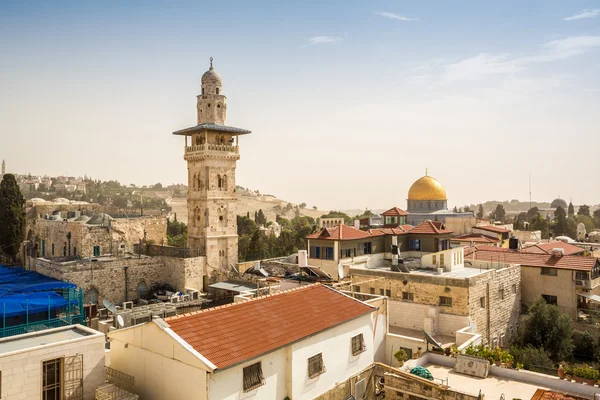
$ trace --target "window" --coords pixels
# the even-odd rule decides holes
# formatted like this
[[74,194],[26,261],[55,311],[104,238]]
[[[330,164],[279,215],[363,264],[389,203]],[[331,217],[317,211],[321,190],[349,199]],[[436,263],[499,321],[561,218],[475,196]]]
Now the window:
[[513,294],[516,294],[517,292],[517,286],[516,284],[512,284],[512,290]]
[[90,288],[85,294],[85,303],[90,304],[98,304],[98,290],[94,288]]
[[148,292],[148,287],[147,285],[144,281],[140,281],[137,286],[137,290],[138,298],[143,298]]
[[432,263],[433,265],[437,265],[437,255],[432,255]]
[[413,239],[409,241],[409,249],[418,251],[421,249],[420,244],[420,240],[418,239]]
[[451,307],[452,305],[452,299],[451,297],[441,296],[439,298],[439,304],[440,306],[444,306]]
[[54,256],[55,254],[55,245],[56,244],[52,243],[51,248],[51,255]]
[[348,258],[352,257],[352,249],[342,249],[341,252],[341,257],[344,258]]
[[363,244],[363,254],[371,254],[372,249],[371,244],[371,242],[366,242],[364,243]]
[[387,297],[391,297],[391,290],[387,289],[386,290],[386,295]]
[[375,288],[371,287],[370,290],[370,294],[375,294]]
[[100,246],[94,246],[93,249],[93,256],[96,257],[100,256]]
[[381,296],[384,296],[385,294],[385,290],[384,289],[380,289],[379,291]]
[[317,246],[311,246],[310,255],[311,258],[321,259],[321,248]]
[[480,300],[480,306],[481,308],[485,308],[485,297],[481,297]]
[[362,333],[358,335],[353,337],[352,337],[351,341],[352,351],[352,355],[357,355],[365,351],[366,349],[365,343],[364,340],[363,335]]
[[326,247],[325,250],[325,259],[328,260],[334,260],[334,248],[332,247]]
[[542,294],[542,298],[544,299],[547,304],[556,305],[557,305],[557,296]]
[[388,225],[393,224],[397,224],[398,222],[398,217],[396,216],[386,216],[385,219],[385,224]]
[[445,257],[444,257],[445,255],[444,254],[440,254],[440,265],[443,266],[445,265]]
[[308,377],[310,378],[314,378],[325,372],[325,370],[323,362],[322,353],[320,353],[314,356],[313,356],[308,359]]
[[218,88],[216,88],[216,94],[219,95],[220,93],[220,89]]
[[413,293],[409,292],[402,292],[402,299],[405,301],[413,301],[414,297],[413,298]]
[[43,378],[42,387],[42,400],[61,400],[63,388],[62,381],[62,358],[58,358],[52,360],[44,361],[42,367],[42,374]]
[[502,287],[499,291],[500,299],[503,300],[504,298],[504,290]]
[[589,276],[588,272],[582,271],[576,271],[576,280],[589,280]]
[[544,268],[541,268],[541,275],[556,276],[557,276],[557,270],[553,268],[546,267],[542,267]]
[[353,288],[354,292],[360,292],[360,288],[361,290],[360,286],[356,285],[354,285]]
[[407,348],[401,347],[399,348],[403,350],[406,352],[408,359],[412,359],[413,357],[413,353],[411,348]]
[[262,371],[261,363],[259,362],[246,367],[243,370],[243,388],[244,392],[250,391],[259,387],[265,384],[265,382]]

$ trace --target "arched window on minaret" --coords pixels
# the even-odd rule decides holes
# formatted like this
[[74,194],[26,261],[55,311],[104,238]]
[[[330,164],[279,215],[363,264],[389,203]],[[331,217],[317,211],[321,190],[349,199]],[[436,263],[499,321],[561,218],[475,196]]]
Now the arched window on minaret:
[[223,181],[221,176],[219,175],[217,175],[218,189],[221,190],[222,190],[223,185]]
[[194,174],[192,182],[193,182],[193,191],[197,190],[196,189],[196,175]]
[[218,88],[216,88],[216,94],[219,95],[220,93],[220,89]]
[[196,145],[200,145],[201,144],[201,140],[202,140],[200,135],[196,136]]
[[222,186],[224,191],[225,191],[229,190],[226,188],[228,188],[227,175],[223,175],[222,182]]
[[201,190],[201,178],[200,174],[198,174],[197,181],[196,191],[197,190]]
[[224,144],[224,137],[222,134],[220,137],[220,144]]

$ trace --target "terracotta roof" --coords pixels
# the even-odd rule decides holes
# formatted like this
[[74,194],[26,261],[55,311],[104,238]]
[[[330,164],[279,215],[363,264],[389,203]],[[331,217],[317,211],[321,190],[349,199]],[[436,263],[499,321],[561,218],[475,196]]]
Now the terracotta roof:
[[512,230],[500,227],[488,225],[484,226],[476,226],[472,228],[475,229],[479,229],[497,233],[510,233],[511,231]]
[[556,257],[550,254],[544,254],[526,253],[507,249],[495,250],[500,248],[489,246],[477,246],[465,249],[465,260],[473,259],[483,261],[504,262],[512,264],[519,264],[524,266],[539,267],[546,267],[573,270],[591,271],[598,261],[595,257],[572,256],[567,256]]
[[482,243],[490,244],[493,243],[498,243],[499,241],[498,239],[494,239],[484,235],[480,234],[467,234],[459,236],[458,236],[451,238],[451,241],[465,242]]
[[319,232],[314,233],[307,236],[307,239],[332,240],[352,240],[368,238],[376,236],[380,236],[384,234],[384,233],[377,230],[362,231],[346,225],[341,225],[331,228],[324,228]]
[[436,221],[435,224],[432,220],[424,221],[409,231],[410,234],[439,234],[452,233],[453,231],[446,229],[442,229],[444,225]]
[[584,400],[585,398],[557,392],[543,389],[537,389],[533,396],[532,396],[531,400]]
[[381,214],[383,216],[407,216],[408,214],[407,212],[397,207],[394,207],[390,209]]
[[171,329],[197,351],[220,369],[226,368],[260,356],[359,317],[373,312],[375,308],[319,283],[275,294],[164,319]]
[[570,255],[584,252],[585,249],[571,244],[560,241],[554,241],[556,242],[541,243],[522,249],[522,252],[531,253],[548,254],[552,254],[552,249],[557,248],[562,248],[564,251],[564,255]]

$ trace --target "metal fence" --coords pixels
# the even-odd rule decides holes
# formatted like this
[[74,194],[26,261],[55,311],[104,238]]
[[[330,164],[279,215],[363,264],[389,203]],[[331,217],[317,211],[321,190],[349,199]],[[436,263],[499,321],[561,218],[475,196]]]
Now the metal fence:
[[29,304],[26,300],[24,313],[17,316],[7,316],[5,310],[5,302],[0,310],[0,320],[2,324],[0,327],[0,338],[11,336],[74,324],[78,324],[85,325],[84,297],[82,289],[72,288],[74,289],[64,289],[56,291],[67,301],[67,306],[56,308],[52,308],[51,300],[48,298],[48,305],[46,311],[40,312],[38,307],[37,312],[32,312],[29,308]]
[[205,248],[190,248],[188,247],[184,248],[169,246],[153,244],[144,244],[134,244],[134,251],[136,254],[140,254],[148,256],[164,256],[178,258],[192,258],[196,257],[205,256]]

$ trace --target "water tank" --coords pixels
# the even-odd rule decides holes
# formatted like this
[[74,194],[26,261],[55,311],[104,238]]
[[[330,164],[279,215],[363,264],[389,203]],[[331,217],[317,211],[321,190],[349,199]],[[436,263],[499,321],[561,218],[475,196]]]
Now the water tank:
[[307,258],[307,250],[299,250],[298,253],[298,265],[300,268],[309,266],[308,265]]
[[518,250],[519,246],[519,239],[514,236],[512,236],[509,240],[509,249],[514,250]]

